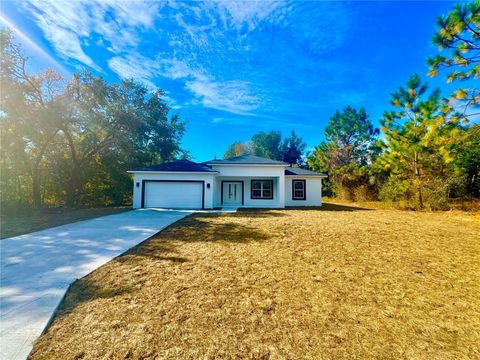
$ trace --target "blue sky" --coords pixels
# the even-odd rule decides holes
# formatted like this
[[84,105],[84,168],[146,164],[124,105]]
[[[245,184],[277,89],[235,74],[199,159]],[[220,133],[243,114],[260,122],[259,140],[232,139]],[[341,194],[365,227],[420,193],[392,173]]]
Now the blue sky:
[[150,86],[166,90],[166,101],[189,123],[182,146],[197,160],[206,160],[215,156],[222,156],[228,144],[249,139],[253,133],[275,129],[287,136],[292,129],[302,137],[310,148],[322,141],[324,127],[333,113],[347,105],[364,106],[377,126],[383,111],[389,108],[390,94],[414,72],[420,73],[434,86],[440,86],[446,96],[450,91],[442,77],[433,79],[427,78],[426,58],[438,52],[431,42],[437,16],[448,13],[454,2],[343,2],[299,1],[197,2],[83,1],[26,0],[22,1],[3,1],[1,5],[3,23],[13,25],[20,31],[18,40],[22,42],[35,67],[51,66],[68,76],[84,66],[114,82],[122,78],[133,78]]

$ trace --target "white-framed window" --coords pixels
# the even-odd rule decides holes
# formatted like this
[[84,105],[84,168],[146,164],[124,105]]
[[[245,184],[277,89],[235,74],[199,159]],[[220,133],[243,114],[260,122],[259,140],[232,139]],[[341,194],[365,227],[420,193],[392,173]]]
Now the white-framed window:
[[292,200],[306,200],[306,180],[292,180]]
[[273,180],[251,180],[251,199],[273,199]]

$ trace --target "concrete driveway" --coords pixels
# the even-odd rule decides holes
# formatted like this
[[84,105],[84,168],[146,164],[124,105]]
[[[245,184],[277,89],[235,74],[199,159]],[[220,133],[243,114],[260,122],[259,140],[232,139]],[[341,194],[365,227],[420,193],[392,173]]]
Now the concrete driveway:
[[1,260],[0,265],[0,359],[25,359],[31,350],[34,341],[43,331],[70,284],[75,280],[82,277],[171,224],[192,212],[186,211],[177,211],[142,209],[69,224],[7,239],[0,241]]

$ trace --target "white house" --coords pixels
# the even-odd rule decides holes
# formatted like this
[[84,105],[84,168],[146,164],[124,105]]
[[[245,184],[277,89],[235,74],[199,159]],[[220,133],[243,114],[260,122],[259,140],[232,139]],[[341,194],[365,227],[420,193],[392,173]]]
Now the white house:
[[244,207],[283,208],[287,206],[321,206],[322,180],[326,175],[299,168],[291,167],[286,163],[247,154],[241,156],[224,159],[216,159],[202,163],[198,163],[187,160],[179,160],[158,165],[131,170],[134,185],[133,194],[133,208],[147,208],[152,207],[182,209],[209,209],[225,207]]

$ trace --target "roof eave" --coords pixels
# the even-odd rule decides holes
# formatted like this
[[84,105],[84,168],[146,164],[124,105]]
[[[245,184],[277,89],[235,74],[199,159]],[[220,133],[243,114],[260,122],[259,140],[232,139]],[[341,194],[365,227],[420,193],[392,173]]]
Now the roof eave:
[[284,175],[287,177],[304,177],[321,178],[326,178],[329,176],[321,174],[316,175],[312,174],[306,175],[308,174],[293,174],[291,175]]
[[153,173],[151,172],[160,173],[175,173],[194,174],[217,174],[220,172],[216,171],[176,171],[156,170],[128,170],[127,173]]
[[225,165],[232,166],[281,166],[286,167],[290,165],[286,163],[205,163],[206,165],[215,166],[221,165],[221,166]]

